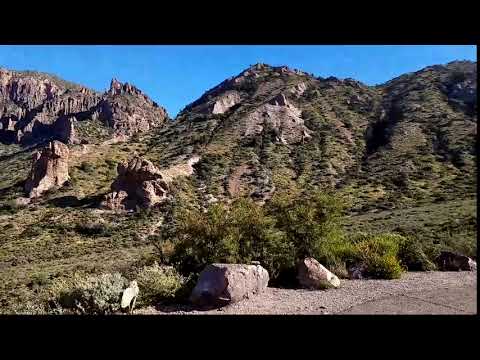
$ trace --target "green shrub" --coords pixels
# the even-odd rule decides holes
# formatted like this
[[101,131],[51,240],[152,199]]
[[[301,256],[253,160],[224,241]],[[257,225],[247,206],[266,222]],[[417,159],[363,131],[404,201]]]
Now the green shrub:
[[29,284],[33,287],[31,288],[36,288],[44,286],[49,284],[50,283],[50,279],[49,274],[42,272],[38,272],[40,273],[35,273],[30,277],[31,279],[31,283]]
[[181,288],[185,280],[174,268],[165,266],[160,266],[156,263],[151,266],[146,266],[137,274],[137,280],[140,291],[138,302],[139,306],[143,306],[157,303],[163,300],[171,299],[175,297],[177,293]]
[[111,236],[112,232],[110,228],[105,224],[101,223],[97,223],[91,222],[93,223],[77,223],[74,229],[76,233],[83,235],[91,237],[102,237],[100,236],[106,237]]
[[[313,256],[326,265],[335,265],[339,268],[345,267],[340,256],[346,243],[341,231],[341,219],[345,205],[340,197],[335,198],[329,194],[313,191],[307,196],[293,191],[278,195],[264,208],[248,198],[236,199],[229,205],[219,203],[210,206],[205,213],[197,209],[183,209],[174,216],[174,226],[168,230],[168,236],[163,236],[158,239],[157,248],[161,252],[162,260],[174,265],[183,273],[198,273],[207,265],[214,262],[235,263],[249,263],[254,260],[258,261],[269,271],[270,277],[274,283],[289,282],[294,278],[296,262],[307,256]],[[172,254],[165,254],[165,245],[173,245]]]
[[275,277],[282,269],[293,265],[293,246],[288,241],[282,232],[275,228],[275,219],[265,214],[265,210],[250,199],[237,199],[229,206],[222,204],[211,205],[205,214],[195,209],[187,210],[178,215],[175,228],[173,233],[175,248],[171,259],[182,271],[187,273],[200,271],[207,265],[215,262],[234,263],[249,263],[253,260],[260,261],[270,273],[271,277]]
[[366,276],[369,277],[383,279],[392,279],[399,278],[403,270],[400,261],[397,256],[399,252],[401,243],[405,241],[404,236],[389,233],[376,235],[366,234],[361,233],[351,237],[352,246],[346,248],[342,256],[348,266],[355,264],[363,264],[366,268]]
[[120,308],[120,302],[123,291],[128,285],[128,281],[118,273],[112,274],[104,274],[97,276],[91,276],[87,277],[77,274],[69,279],[59,279],[53,282],[49,290],[51,296],[50,303],[54,308],[64,308],[69,310],[74,313],[87,314],[107,314],[117,312]]
[[435,270],[436,267],[434,263],[428,258],[419,242],[407,236],[404,241],[401,242],[399,248],[398,257],[403,265],[406,266],[409,271],[426,271]]
[[115,170],[117,166],[117,162],[115,160],[109,159],[105,159],[105,163],[107,164],[110,169]]
[[85,161],[81,163],[79,168],[83,171],[89,173],[93,173],[95,170],[94,166],[90,163]]
[[269,205],[269,210],[276,220],[276,226],[284,232],[289,242],[293,244],[295,252],[295,259],[299,260],[308,256],[316,257],[320,261],[331,262],[327,259],[322,259],[322,254],[325,255],[331,250],[332,246],[343,246],[342,237],[341,221],[346,204],[344,200],[339,196],[335,197],[333,195],[316,190],[307,195],[303,194],[285,195],[280,194],[274,197]]

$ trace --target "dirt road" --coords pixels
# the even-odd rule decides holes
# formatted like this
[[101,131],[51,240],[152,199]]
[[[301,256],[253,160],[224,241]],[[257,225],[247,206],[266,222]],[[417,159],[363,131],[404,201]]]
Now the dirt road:
[[144,315],[181,314],[187,315],[196,314],[279,314],[285,315],[292,314],[477,314],[477,298],[476,294],[477,278],[476,272],[414,272],[404,274],[400,280],[343,280],[340,289],[320,290],[316,291],[270,288],[263,293],[241,302],[218,309],[203,311],[196,310],[188,306],[161,306],[154,308],[139,309],[136,313]]

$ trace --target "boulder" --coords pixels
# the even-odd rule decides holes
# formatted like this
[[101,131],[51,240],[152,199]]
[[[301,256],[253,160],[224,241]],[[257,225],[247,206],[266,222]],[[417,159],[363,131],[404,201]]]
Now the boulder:
[[470,258],[464,255],[447,251],[442,251],[436,260],[437,264],[439,270],[444,271],[476,271],[476,262]]
[[352,265],[347,268],[348,276],[351,279],[363,279],[367,277],[366,272],[367,272],[367,268],[365,264],[354,264]]
[[233,264],[217,264],[208,265],[201,273],[198,282],[192,292],[190,299],[194,304],[201,305],[224,305],[228,303],[238,302],[252,295],[263,292],[267,286],[269,281],[269,275],[266,269],[259,265]]
[[25,190],[28,194],[29,198],[39,197],[44,192],[54,187],[63,185],[69,178],[68,170],[69,148],[64,144],[56,140],[51,142],[40,152],[34,152],[33,159],[32,168],[25,185]]
[[135,157],[129,161],[119,164],[117,168],[118,176],[111,186],[112,192],[107,194],[101,205],[104,208],[112,210],[127,210],[136,209],[137,206],[143,208],[151,208],[166,199],[168,186],[159,169],[154,166],[150,161],[137,157]]
[[338,277],[327,269],[316,260],[316,259],[309,257],[300,262],[298,269],[298,273],[297,278],[301,286],[306,288],[313,289],[323,289],[332,287],[337,288],[340,286],[340,281]]

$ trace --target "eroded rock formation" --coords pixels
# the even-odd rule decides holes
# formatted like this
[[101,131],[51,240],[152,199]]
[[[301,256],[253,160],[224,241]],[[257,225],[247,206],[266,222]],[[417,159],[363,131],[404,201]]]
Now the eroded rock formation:
[[138,207],[143,208],[150,208],[166,199],[168,189],[168,185],[159,169],[154,166],[150,161],[136,157],[129,161],[119,164],[117,168],[118,175],[116,180],[111,185],[112,192],[107,195],[101,206],[104,208],[112,210],[132,210]]
[[29,198],[33,198],[41,196],[46,191],[54,187],[63,185],[69,178],[68,171],[69,148],[66,145],[58,141],[52,141],[43,149],[34,153],[32,167],[30,174],[25,185],[25,190],[28,194]]
[[222,96],[213,104],[212,111],[213,114],[220,114],[224,113],[230,109],[231,107],[240,102],[241,98],[240,94],[238,92],[234,91],[228,91]]

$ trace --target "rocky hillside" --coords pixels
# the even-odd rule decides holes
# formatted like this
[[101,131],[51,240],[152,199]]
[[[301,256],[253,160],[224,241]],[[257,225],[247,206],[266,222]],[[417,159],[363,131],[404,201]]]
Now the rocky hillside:
[[122,84],[113,78],[109,91],[101,94],[82,86],[64,81],[52,75],[35,72],[22,72],[0,69],[0,140],[5,143],[29,144],[55,138],[68,144],[93,142],[101,138],[107,138],[120,135],[127,136],[139,132],[149,130],[164,123],[168,116],[164,108],[160,107],[135,87],[129,84]]
[[208,91],[199,99],[185,108],[172,125],[161,129],[150,140],[147,156],[163,165],[195,154],[202,158],[196,166],[196,179],[203,183],[214,196],[225,198],[246,194],[264,202],[277,187],[304,187],[320,185],[342,189],[354,195],[358,211],[379,207],[392,208],[468,196],[475,193],[475,146],[477,107],[476,100],[476,62],[454,62],[443,66],[434,66],[392,80],[382,86],[370,87],[351,79],[317,78],[297,70],[260,64],[255,65]]
[[0,308],[9,306],[30,291],[33,279],[45,273],[50,277],[62,277],[78,270],[94,273],[126,270],[156,256],[156,250],[150,239],[163,232],[164,226],[169,224],[168,208],[178,204],[204,208],[212,203],[246,195],[263,204],[278,190],[297,192],[320,186],[350,196],[351,204],[347,230],[393,231],[418,235],[428,245],[442,244],[473,256],[476,251],[476,142],[477,120],[476,63],[459,61],[430,67],[399,77],[379,86],[368,86],[352,79],[319,78],[298,70],[257,64],[211,89],[196,101],[185,107],[174,121],[169,121],[165,110],[132,85],[112,80],[110,89],[102,94],[47,74],[0,70],[0,266]]

